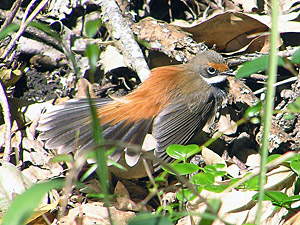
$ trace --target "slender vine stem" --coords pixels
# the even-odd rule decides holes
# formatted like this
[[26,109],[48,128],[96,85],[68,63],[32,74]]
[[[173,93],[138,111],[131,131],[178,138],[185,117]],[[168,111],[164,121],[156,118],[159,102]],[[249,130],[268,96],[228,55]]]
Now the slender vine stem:
[[259,194],[259,198],[257,216],[256,223],[257,225],[261,224],[262,204],[264,197],[264,185],[266,181],[266,166],[268,153],[269,135],[272,121],[272,117],[274,105],[275,88],[274,85],[276,81],[278,58],[277,54],[278,54],[277,46],[279,37],[278,28],[278,18],[279,0],[271,0],[271,7],[272,8],[271,15],[272,19],[271,36],[271,45],[268,72],[268,76],[266,94],[266,98],[263,107],[264,112],[263,117],[263,137],[261,149],[261,170],[260,175]]

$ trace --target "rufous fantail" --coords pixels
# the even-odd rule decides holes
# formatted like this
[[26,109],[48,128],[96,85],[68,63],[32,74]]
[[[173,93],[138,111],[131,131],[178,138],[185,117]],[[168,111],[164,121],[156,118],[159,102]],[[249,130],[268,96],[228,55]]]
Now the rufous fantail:
[[[119,99],[96,98],[92,100],[97,112],[99,120],[103,130],[103,135],[106,140],[117,140],[142,146],[147,133],[151,133],[157,142],[154,152],[155,156],[167,162],[173,160],[166,154],[166,148],[173,144],[187,144],[191,138],[201,131],[205,124],[213,119],[224,98],[226,97],[227,75],[231,75],[223,57],[215,51],[207,50],[197,55],[187,64],[159,67],[152,70],[148,78],[133,92]],[[93,132],[91,124],[91,116],[88,99],[76,99],[54,107],[51,111],[43,115],[39,123],[38,130],[42,131],[39,137],[42,140],[46,140],[45,147],[49,149],[58,149],[58,153],[65,153],[74,152],[76,147],[78,152],[93,146]],[[109,157],[115,161],[125,161],[128,169],[135,168],[140,160],[139,154],[130,154],[123,148],[114,151]],[[131,178],[145,176],[134,172]],[[127,172],[116,175],[128,178]]]

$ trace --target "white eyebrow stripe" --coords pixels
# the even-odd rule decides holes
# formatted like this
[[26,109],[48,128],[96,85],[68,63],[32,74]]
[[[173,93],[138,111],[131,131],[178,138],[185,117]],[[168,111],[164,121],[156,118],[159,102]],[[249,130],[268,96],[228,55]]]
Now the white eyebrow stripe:
[[211,78],[206,78],[202,76],[203,79],[209,84],[215,84],[223,82],[227,79],[227,76],[223,75],[217,75],[219,76],[209,77]]

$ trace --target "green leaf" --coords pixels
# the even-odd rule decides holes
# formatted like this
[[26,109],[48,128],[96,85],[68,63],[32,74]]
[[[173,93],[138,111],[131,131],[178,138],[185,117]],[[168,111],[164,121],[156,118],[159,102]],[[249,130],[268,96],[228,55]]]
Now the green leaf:
[[290,113],[286,113],[283,115],[285,119],[290,120],[292,120],[294,117],[294,115]]
[[201,185],[214,184],[215,178],[212,174],[208,173],[197,173],[199,174],[195,174],[191,179],[191,183],[198,185]]
[[[201,222],[197,225],[209,225],[213,224],[214,220],[215,220],[219,219],[217,215],[212,213],[204,212],[206,213],[201,214],[202,220],[201,218]],[[206,211],[209,211],[207,208]]]
[[295,101],[287,105],[288,112],[292,113],[296,113],[300,112],[300,97],[298,97]]
[[[287,194],[283,193],[279,191],[266,191],[264,196],[264,200],[268,200],[272,202],[273,205],[276,205],[282,207],[284,206],[284,202],[291,200],[291,199],[288,198]],[[256,194],[253,196],[253,200],[258,200],[258,194]]]
[[250,122],[253,124],[259,124],[260,122],[260,118],[256,117],[254,117],[250,119]]
[[226,166],[223,164],[217,164],[215,165],[208,165],[203,168],[203,170],[205,173],[209,173],[213,175],[215,177],[219,176],[223,176],[227,173],[226,172],[221,170]]
[[208,199],[208,202],[207,202],[209,205],[211,210],[209,211],[215,213],[216,213],[220,210],[221,204],[222,203],[220,199]]
[[96,171],[98,166],[95,162],[94,164],[91,165],[88,170],[84,173],[80,179],[81,183],[82,182],[86,179]]
[[85,191],[85,192],[82,193],[87,193],[87,196],[91,198],[105,199],[103,198],[105,198],[105,194],[103,193],[90,193]]
[[165,183],[166,182],[166,178],[163,176],[158,176],[154,178],[154,181],[157,183]]
[[134,217],[128,221],[128,225],[164,225],[172,225],[172,223],[171,221],[166,218],[168,217],[153,214],[147,213],[141,213]]
[[100,51],[97,45],[95,44],[91,44],[93,45],[87,45],[85,52],[85,54],[88,58],[89,59],[90,71],[89,73],[91,77],[90,78],[92,84],[93,82],[92,76],[93,78],[96,71],[98,59],[99,59]]
[[294,172],[297,173],[298,177],[300,174],[300,160],[295,160],[291,161],[290,165]]
[[214,177],[218,177],[218,176],[222,177],[222,176],[226,175],[226,172],[221,170],[226,166],[223,164],[217,164],[215,165],[208,165],[203,168],[203,171],[206,173],[208,173],[214,176]]
[[114,161],[115,160],[107,159],[107,163],[111,166],[113,166],[119,169],[124,171],[128,171],[126,167],[122,166],[121,164]]
[[19,25],[15,24],[16,23],[12,23],[8,25],[0,34],[0,40],[1,40],[6,37],[9,33],[14,32],[15,32],[19,29]]
[[218,163],[214,165],[208,165],[203,168],[206,169],[209,171],[220,171],[225,168],[225,164],[219,163]]
[[[196,172],[200,169],[199,166],[196,165],[191,163],[182,163],[178,164],[167,164],[180,175],[185,175],[190,174]],[[164,167],[162,168],[171,174],[176,175],[173,172],[168,170],[168,169]]]
[[96,34],[100,27],[101,27],[102,23],[101,19],[97,19],[95,20],[91,20],[87,22],[85,27],[87,36],[91,38],[93,38]]
[[291,204],[300,200],[300,196],[298,195],[293,195],[295,196],[290,196],[286,198],[283,202],[283,205],[287,205],[290,206]]
[[21,195],[15,198],[10,206],[4,215],[2,225],[16,225],[25,224],[28,219],[33,215],[34,211],[38,206],[41,201],[41,200],[46,193],[52,189],[58,188],[62,188],[64,185],[64,180],[60,179],[55,179],[57,180],[53,180],[37,184],[33,186],[27,190]]
[[89,92],[87,92],[89,98],[88,99],[92,120],[92,124],[93,134],[95,146],[99,146],[95,149],[97,162],[97,172],[99,180],[101,185],[101,189],[104,194],[104,200],[107,205],[110,205],[109,198],[109,182],[108,175],[106,148],[102,147],[101,146],[105,141],[103,135],[102,126],[100,125],[100,121],[96,110],[96,106],[94,105],[92,100],[89,94]]
[[276,159],[282,155],[278,154],[272,154],[274,155],[270,155],[267,160],[268,163]]
[[259,186],[259,176],[256,176],[252,178],[247,181],[242,185],[244,185],[243,188],[247,190],[258,190]]
[[[239,78],[241,78],[250,76],[252,74],[256,73],[260,71],[265,71],[268,67],[269,59],[269,55],[266,55],[248,62],[244,63],[240,69],[238,71],[236,76],[234,77]],[[280,57],[278,57],[278,64],[279,66],[283,66],[285,65],[284,60]]]
[[293,55],[291,61],[291,63],[298,64],[300,64],[300,49],[298,49]]
[[48,25],[42,24],[44,23],[36,22],[30,22],[30,24],[29,25],[38,29],[44,32],[50,36],[54,38],[60,42],[62,42],[62,38]]
[[210,199],[209,198],[208,203],[210,206],[211,207],[207,207],[205,211],[202,215],[202,218],[200,223],[198,224],[201,225],[206,225],[213,224],[214,220],[218,219],[218,217],[217,215],[219,210],[221,206],[221,201],[218,199]]
[[204,189],[211,192],[220,193],[224,191],[228,186],[226,185],[206,185],[205,184]]
[[74,160],[72,156],[73,155],[67,154],[60,154],[58,155],[57,155],[52,158],[51,157],[50,163],[61,162],[72,162],[70,163],[74,162]]
[[175,145],[168,146],[166,150],[167,154],[173,158],[181,160],[185,162],[191,155],[192,157],[192,152],[199,148],[199,146],[197,145],[189,145],[185,146],[183,145],[179,145],[175,144]]
[[286,161],[286,162],[290,162],[296,160],[300,160],[300,154],[297,154],[287,160]]
[[176,196],[179,201],[190,201],[196,198],[196,195],[192,194],[194,193],[188,189],[181,189],[181,190],[177,192]]
[[245,113],[244,117],[248,119],[251,118],[259,116],[262,106],[262,102],[260,100],[259,102],[252,106],[247,109]]

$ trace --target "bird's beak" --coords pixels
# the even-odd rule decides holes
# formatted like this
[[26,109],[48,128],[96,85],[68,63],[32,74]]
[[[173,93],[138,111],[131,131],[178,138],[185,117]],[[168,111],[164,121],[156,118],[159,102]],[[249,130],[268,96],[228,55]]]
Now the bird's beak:
[[220,75],[233,76],[235,76],[235,73],[234,75],[233,70],[230,70],[220,73]]

